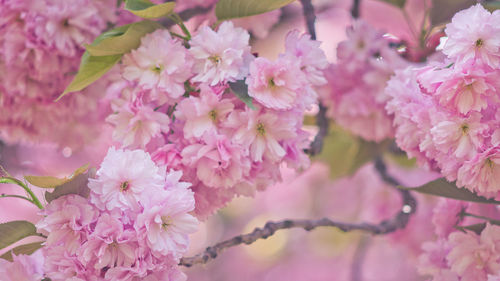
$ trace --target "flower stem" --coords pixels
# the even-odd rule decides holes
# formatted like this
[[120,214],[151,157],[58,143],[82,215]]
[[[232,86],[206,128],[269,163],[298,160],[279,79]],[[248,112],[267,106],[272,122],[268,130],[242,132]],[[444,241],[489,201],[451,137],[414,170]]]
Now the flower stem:
[[1,177],[0,179],[0,183],[16,184],[16,185],[20,186],[28,193],[31,198],[31,200],[30,201],[40,209],[43,209],[43,206],[39,200],[30,188],[25,184],[19,180],[12,177]]

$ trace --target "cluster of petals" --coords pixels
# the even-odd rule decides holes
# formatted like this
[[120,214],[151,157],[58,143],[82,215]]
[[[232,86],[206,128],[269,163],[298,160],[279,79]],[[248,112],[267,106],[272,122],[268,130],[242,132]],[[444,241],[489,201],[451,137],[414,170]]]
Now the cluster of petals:
[[[205,218],[237,195],[252,196],[256,190],[261,190],[281,179],[280,168],[281,163],[287,163],[294,168],[302,168],[310,163],[304,152],[309,143],[309,135],[302,127],[303,113],[315,103],[317,94],[314,87],[327,83],[322,71],[328,66],[326,57],[319,47],[320,43],[312,40],[306,35],[300,35],[298,31],[291,31],[286,39],[286,50],[275,62],[262,57],[254,58],[249,43],[250,35],[246,30],[234,26],[232,22],[224,22],[215,30],[207,26],[200,27],[187,44],[163,31],[157,31],[143,37],[140,48],[125,56],[122,69],[123,78],[108,88],[108,95],[113,98],[113,112],[107,119],[114,127],[113,139],[128,148],[142,148],[149,152],[155,162],[183,172],[182,180],[193,184],[190,188],[195,194],[196,206],[195,213],[198,218]],[[248,96],[253,99],[250,107],[235,94],[233,87],[243,89],[248,88]],[[159,213],[140,217],[144,219],[163,215]],[[117,206],[123,203],[112,203]]]
[[[198,220],[190,214],[194,209],[194,193],[188,188],[191,184],[180,181],[182,173],[159,166],[152,160],[149,154],[142,150],[117,150],[111,147],[95,177],[89,180],[90,197],[86,198],[79,195],[68,195],[52,200],[42,212],[43,218],[36,224],[38,231],[47,234],[47,241],[42,249],[43,257],[40,271],[37,267],[25,268],[26,274],[40,274],[55,281],[72,280],[161,280],[178,281],[185,280],[185,276],[176,266],[189,245],[188,235],[197,231]],[[27,279],[7,279],[11,280],[29,280]]]
[[118,18],[115,14],[117,1],[81,0],[74,1],[54,0],[28,1],[5,0],[1,2],[0,17],[0,90],[0,140],[9,143],[21,143],[48,142],[77,147],[89,142],[99,133],[99,127],[103,122],[103,114],[96,114],[99,110],[99,100],[103,95],[106,85],[105,81],[101,81],[85,90],[82,94],[68,96],[57,102],[53,102],[64,90],[78,69],[80,58],[84,50],[84,44],[89,43],[107,28],[107,24],[117,22]]
[[[492,217],[497,219],[500,214],[494,207],[460,202],[448,199],[441,199],[434,210],[432,220],[435,226],[436,240],[425,242],[422,246],[423,251],[418,260],[417,267],[421,275],[431,276],[433,281],[448,280],[464,281],[497,280],[500,276],[500,226],[479,220],[466,214],[471,212]],[[482,228],[470,229],[461,227],[470,225],[483,226]]]
[[361,20],[356,20],[347,30],[347,39],[339,44],[337,50],[337,62],[330,67],[327,72],[328,84],[321,92],[321,99],[329,108],[328,115],[340,125],[346,128],[354,134],[371,141],[379,141],[393,137],[392,116],[385,111],[384,107],[389,98],[384,92],[387,82],[395,70],[406,67],[408,63],[400,56],[396,49],[390,46],[391,40],[382,33]]
[[423,67],[412,67],[399,71],[389,82],[385,93],[391,97],[386,107],[389,114],[394,114],[394,124],[396,128],[396,141],[401,148],[427,166],[440,171],[449,181],[456,181],[458,187],[464,187],[485,197],[497,197],[500,190],[500,118],[500,85],[498,81],[500,77],[500,66],[497,62],[499,53],[500,43],[498,39],[500,27],[496,22],[500,22],[500,13],[490,13],[478,4],[456,14],[446,28],[447,39],[442,52],[447,56],[441,61],[434,61]]

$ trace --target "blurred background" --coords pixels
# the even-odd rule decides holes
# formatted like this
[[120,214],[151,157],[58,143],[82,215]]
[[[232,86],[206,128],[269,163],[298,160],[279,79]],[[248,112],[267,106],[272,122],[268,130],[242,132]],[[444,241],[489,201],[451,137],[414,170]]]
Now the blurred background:
[[[357,232],[345,233],[331,228],[321,228],[308,232],[302,229],[282,230],[266,240],[261,240],[251,245],[244,245],[231,248],[206,265],[198,265],[186,270],[190,280],[197,281],[271,281],[326,281],[363,280],[368,281],[425,280],[416,272],[415,265],[423,241],[432,239],[433,232],[430,218],[435,198],[418,196],[419,207],[406,229],[384,236],[372,236]],[[306,170],[298,174],[283,166],[283,182],[257,194],[255,198],[238,198],[200,225],[200,231],[192,237],[192,244],[188,256],[201,252],[208,246],[243,233],[247,233],[271,220],[329,218],[349,222],[366,221],[376,223],[393,216],[401,207],[401,198],[394,188],[383,183],[370,161],[353,174],[349,173],[356,164],[351,162],[350,153],[360,149],[355,138],[343,132],[327,138],[324,154]],[[111,128],[104,126],[97,137],[83,147],[62,146],[53,144],[22,144],[12,145],[0,144],[0,164],[13,175],[34,174],[59,176],[68,174],[87,162],[97,167],[111,143]],[[446,23],[456,11],[469,6],[476,1],[454,0],[438,1],[408,0],[406,5],[407,17],[395,6],[377,0],[362,0],[361,17],[374,26],[409,42],[415,41],[410,32],[410,24],[418,25],[423,19],[425,6],[433,4],[432,17],[437,21]],[[330,62],[335,62],[337,44],[346,38],[345,29],[352,21],[350,11],[352,0],[315,0],[318,38]],[[264,32],[267,38],[253,38],[253,50],[261,56],[275,58],[284,48],[284,37],[290,29],[305,29],[299,2],[282,9],[279,23]],[[417,186],[438,176],[417,168],[404,156],[396,157],[387,156],[390,174],[409,186]],[[0,222],[24,219],[38,221],[37,210],[31,205],[22,201],[3,199],[0,203]],[[1,185],[1,193],[22,194],[13,186]],[[307,121],[313,133],[314,129],[312,118]]]

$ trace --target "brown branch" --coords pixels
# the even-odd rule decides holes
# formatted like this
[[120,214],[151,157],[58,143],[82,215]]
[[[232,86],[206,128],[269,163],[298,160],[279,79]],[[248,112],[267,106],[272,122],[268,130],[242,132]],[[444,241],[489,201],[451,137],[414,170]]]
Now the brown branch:
[[[316,123],[319,129],[319,130],[313,141],[310,146],[310,148],[304,151],[311,156],[319,154],[323,148],[324,140],[328,133],[329,127],[329,121],[326,116],[327,108],[319,101],[319,110],[316,116]],[[303,8],[303,13],[306,23],[307,29],[310,35],[312,40],[317,40],[315,25],[316,17],[314,7],[311,2],[311,0],[300,0]]]
[[[316,219],[318,220],[299,219],[295,220],[289,219],[276,222],[267,222],[263,228],[255,228],[252,232],[234,237],[206,248],[205,251],[192,257],[186,257],[181,259],[179,265],[189,267],[198,264],[204,264],[215,258],[226,249],[235,246],[243,244],[251,244],[260,239],[265,239],[271,236],[277,231],[282,229],[301,228],[307,231],[320,227],[333,227],[345,232],[357,230],[377,235],[390,233],[406,227],[410,217],[416,210],[417,203],[409,191],[401,190],[403,201],[403,206],[399,212],[393,217],[378,224],[364,222],[360,223],[351,223],[335,221],[328,218]],[[385,181],[390,181],[394,184],[398,184],[396,180],[386,173],[385,165],[381,159],[377,157],[376,164],[377,170]]]
[[352,17],[356,19],[360,17],[360,4],[361,0],[353,0],[353,4],[351,9],[351,13]]

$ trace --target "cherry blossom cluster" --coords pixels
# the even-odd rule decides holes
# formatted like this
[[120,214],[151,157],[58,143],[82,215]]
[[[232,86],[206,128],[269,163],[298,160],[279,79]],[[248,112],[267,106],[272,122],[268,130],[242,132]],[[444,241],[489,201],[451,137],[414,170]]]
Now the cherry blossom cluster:
[[50,202],[43,211],[43,219],[37,223],[37,229],[48,236],[42,251],[44,259],[36,258],[33,263],[42,264],[43,271],[38,267],[27,268],[25,258],[17,257],[17,261],[4,268],[14,268],[17,262],[25,266],[18,265],[18,270],[38,276],[42,274],[54,281],[73,280],[168,280],[172,281],[185,280],[185,275],[178,269],[177,264],[189,245],[188,235],[197,230],[198,220],[190,214],[194,209],[194,194],[189,188],[189,183],[179,181],[182,175],[180,171],[169,170],[154,163],[149,154],[141,150],[117,150],[111,147],[94,179],[89,179],[90,197],[86,198],[76,195],[67,195]]
[[113,98],[112,107],[114,112],[106,120],[114,126],[113,139],[126,148],[142,148],[151,153],[153,160],[160,165],[165,165],[183,172],[183,180],[192,183],[191,189],[195,192],[197,217],[203,218],[224,205],[236,195],[249,196],[280,180],[280,164],[285,162],[295,168],[306,167],[310,162],[304,151],[309,145],[309,134],[302,129],[303,114],[316,100],[315,86],[324,84],[323,70],[328,65],[325,55],[319,48],[320,43],[310,40],[309,35],[300,35],[298,31],[291,31],[286,38],[286,51],[274,61],[261,57],[256,58],[251,52],[248,32],[225,21],[215,30],[203,25],[189,41],[184,41],[172,36],[167,30],[158,30],[143,37],[139,48],[124,56],[121,73],[123,78],[108,88],[108,95]]
[[81,146],[90,141],[99,131],[99,126],[104,116],[97,114],[89,114],[89,112],[98,112],[100,108],[99,100],[105,90],[106,82],[101,81],[85,90],[83,94],[69,96],[57,102],[53,102],[64,90],[78,69],[80,58],[84,51],[84,43],[89,43],[108,27],[108,23],[117,23],[119,18],[116,14],[116,0],[82,0],[73,1],[55,0],[28,0],[24,1],[12,0],[0,0],[0,78],[0,137],[4,142],[13,143],[53,142],[73,146]]
[[407,67],[408,63],[402,58],[395,48],[390,47],[391,39],[362,20],[356,20],[347,30],[347,39],[339,44],[337,50],[337,62],[328,69],[327,74],[329,84],[322,93],[322,100],[328,107],[328,115],[343,127],[367,140],[374,141],[381,141],[387,138],[392,138],[394,134],[392,123],[392,116],[385,111],[385,105],[390,97],[384,92],[387,82],[395,70]]
[[475,204],[465,203],[447,199],[441,199],[435,209],[432,219],[435,229],[437,240],[426,242],[422,245],[423,252],[420,256],[417,266],[420,273],[432,277],[434,281],[443,280],[459,280],[464,281],[485,280],[492,281],[499,280],[500,272],[500,226],[489,223],[482,224],[481,229],[458,229],[454,226],[481,222],[480,220],[469,217],[464,218],[464,214],[469,211],[481,213],[494,217],[499,217],[498,209],[492,206],[479,206]]
[[386,93],[392,97],[387,106],[388,113],[395,115],[396,139],[398,145],[412,157],[416,157],[419,162],[439,171],[450,181],[456,181],[457,186],[466,188],[486,197],[496,197],[500,188],[500,88],[499,82],[500,74],[500,12],[490,13],[478,4],[456,14],[446,28],[447,40],[442,51],[446,56],[443,61],[431,62],[425,67],[406,69],[398,72],[394,78],[389,81]]

